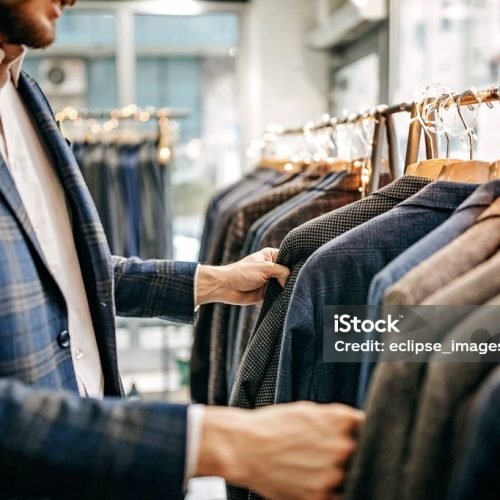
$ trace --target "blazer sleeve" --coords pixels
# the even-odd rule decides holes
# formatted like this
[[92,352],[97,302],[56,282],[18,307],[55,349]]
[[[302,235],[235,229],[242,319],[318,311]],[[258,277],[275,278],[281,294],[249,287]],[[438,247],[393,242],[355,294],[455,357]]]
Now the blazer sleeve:
[[127,317],[156,317],[182,323],[195,323],[194,285],[197,263],[162,260],[151,260],[143,261],[137,258],[125,258],[113,256],[116,311],[117,315]]
[[166,498],[174,500],[182,498],[185,461],[187,406],[161,403],[138,403],[109,398],[102,401],[79,397],[70,393],[41,390],[24,385],[11,379],[2,378],[0,382],[0,497],[43,497],[71,499],[90,499],[103,498],[126,499]]

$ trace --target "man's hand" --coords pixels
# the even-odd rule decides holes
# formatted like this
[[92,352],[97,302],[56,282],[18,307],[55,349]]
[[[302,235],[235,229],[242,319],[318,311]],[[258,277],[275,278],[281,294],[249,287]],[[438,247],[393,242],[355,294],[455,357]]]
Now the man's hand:
[[197,305],[216,302],[239,305],[248,305],[260,303],[263,298],[268,281],[272,278],[277,278],[283,287],[289,275],[289,269],[281,265],[275,263],[278,253],[277,249],[266,248],[245,258],[237,263],[218,267],[201,265],[198,271],[196,298]]
[[318,405],[311,403],[295,403],[251,411],[225,408],[207,408],[205,414],[197,476],[218,475],[235,484],[247,487],[272,500],[330,500],[341,498],[339,492],[344,483],[349,460],[355,450],[357,437],[365,415],[361,411],[342,405]]

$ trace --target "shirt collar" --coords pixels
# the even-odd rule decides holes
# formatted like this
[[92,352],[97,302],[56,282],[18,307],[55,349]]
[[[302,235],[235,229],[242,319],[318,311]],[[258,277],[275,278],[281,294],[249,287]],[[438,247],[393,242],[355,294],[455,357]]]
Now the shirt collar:
[[0,89],[4,87],[10,77],[16,87],[17,87],[23,61],[27,50],[25,46],[4,43],[0,45]]

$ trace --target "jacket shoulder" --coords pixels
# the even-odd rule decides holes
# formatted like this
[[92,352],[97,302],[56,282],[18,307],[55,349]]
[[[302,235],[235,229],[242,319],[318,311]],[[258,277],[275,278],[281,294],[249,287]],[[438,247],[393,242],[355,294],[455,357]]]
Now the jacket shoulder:
[[36,80],[27,73],[26,71],[22,70],[21,73],[22,77],[27,81],[25,82],[31,85],[31,86],[35,88],[40,95],[47,106],[51,114],[54,118],[55,120],[55,113],[48,99]]

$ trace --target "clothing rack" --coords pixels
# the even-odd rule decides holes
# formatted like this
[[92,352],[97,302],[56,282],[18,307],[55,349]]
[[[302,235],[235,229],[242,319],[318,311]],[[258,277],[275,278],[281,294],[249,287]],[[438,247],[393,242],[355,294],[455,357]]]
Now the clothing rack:
[[[322,121],[316,123],[310,122],[301,127],[293,128],[284,128],[279,125],[271,125],[267,132],[271,132],[279,135],[293,135],[302,133],[305,131],[320,131],[340,125],[358,122],[360,120],[370,118],[376,118],[380,116],[389,116],[403,112],[409,112],[416,115],[416,107],[420,105],[424,104],[424,100],[419,102],[405,102],[390,106],[384,105],[380,105],[370,110],[357,114],[352,114],[343,118],[331,117],[327,115]],[[461,106],[469,106],[482,103],[488,103],[500,100],[500,87],[494,87],[477,91],[470,89],[461,94],[444,95],[432,99],[441,101],[441,105],[448,107],[455,105],[459,102]]]
[[145,124],[149,122],[156,121],[158,133],[158,160],[160,164],[167,164],[172,157],[170,120],[186,118],[190,115],[189,109],[174,109],[165,107],[159,108],[151,107],[141,108],[134,104],[122,108],[106,109],[77,109],[69,106],[56,114],[56,119],[62,131],[64,121],[75,122],[80,119],[87,120],[107,120],[102,127],[98,126],[90,132],[96,135],[102,131],[106,132],[110,132],[119,126],[120,121],[132,121]]
[[279,125],[270,126],[266,132],[261,136],[265,144],[268,133],[277,136],[296,135],[313,132],[319,132],[334,128],[339,125],[350,124],[354,124],[366,119],[371,118],[376,121],[374,130],[372,154],[370,163],[375,174],[370,176],[369,186],[368,186],[370,193],[378,188],[379,175],[381,167],[382,149],[380,146],[383,140],[383,132],[385,127],[388,141],[389,151],[388,159],[389,161],[389,169],[392,175],[396,177],[398,166],[398,156],[396,144],[396,137],[393,124],[392,115],[403,111],[410,112],[413,105],[412,103],[404,103],[393,106],[380,105],[372,109],[359,114],[354,114],[341,118],[333,118],[326,114],[322,121],[317,123],[309,122],[302,127],[298,128],[284,128]]
[[[434,98],[428,99],[413,103],[411,109],[411,116],[412,120],[409,131],[405,165],[407,166],[417,161],[422,129],[422,125],[417,118],[417,114],[422,107],[430,102],[434,102],[439,107],[443,107],[448,108],[455,105],[466,106],[471,106],[484,103],[492,103],[500,100],[500,87],[497,86],[477,91],[474,89],[468,89],[464,92],[460,94],[444,95]],[[431,131],[426,130],[425,136],[426,152],[427,158],[437,157],[438,151],[437,135]]]
[[413,103],[401,103],[401,104],[393,106],[380,105],[373,109],[359,114],[353,114],[343,118],[330,117],[326,114],[325,119],[317,123],[309,122],[302,127],[292,128],[280,128],[280,126],[270,126],[270,129],[266,131],[281,135],[295,135],[300,134],[306,131],[314,132],[318,131],[322,131],[339,125],[343,125],[351,123],[353,124],[361,120],[371,118],[375,118],[382,116],[387,116],[402,112],[411,112]]
[[122,108],[101,108],[89,109],[85,108],[77,109],[72,107],[68,107],[56,114],[57,121],[74,120],[79,118],[86,119],[103,119],[134,120],[144,122],[152,120],[165,118],[170,119],[178,119],[187,118],[190,114],[189,109],[175,109],[163,107],[161,108],[151,107],[141,108],[133,104]]
[[[389,151],[390,170],[394,174],[397,163],[396,138],[394,132],[392,115],[405,112],[411,114],[411,123],[408,138],[405,161],[405,167],[417,161],[423,125],[417,117],[423,106],[433,102],[438,107],[448,108],[452,106],[472,106],[478,104],[489,103],[500,101],[500,87],[496,86],[489,88],[478,90],[472,88],[460,93],[446,94],[436,97],[429,97],[417,102],[405,102],[391,106],[380,105],[370,110],[340,118],[325,116],[322,121],[315,123],[310,121],[301,127],[293,128],[286,128],[279,125],[270,125],[262,135],[262,139],[266,142],[267,134],[271,133],[275,136],[297,135],[307,132],[317,132],[338,126],[357,122],[370,118],[384,122],[386,126]],[[424,137],[427,159],[435,157],[439,154],[437,135],[426,128]],[[375,137],[380,129],[376,129]]]

